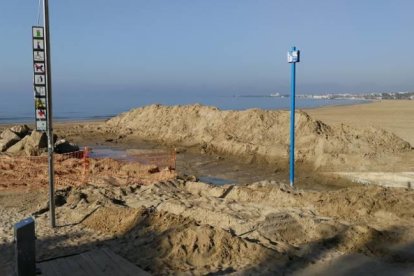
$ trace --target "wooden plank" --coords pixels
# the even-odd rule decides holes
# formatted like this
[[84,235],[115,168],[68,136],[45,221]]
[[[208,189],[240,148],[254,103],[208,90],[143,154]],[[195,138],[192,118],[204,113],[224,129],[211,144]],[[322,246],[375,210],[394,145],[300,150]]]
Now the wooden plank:
[[86,253],[83,253],[82,254],[71,257],[73,259],[69,261],[71,261],[76,263],[81,267],[82,271],[85,274],[81,274],[86,276],[89,275],[101,275],[99,267],[96,266],[96,264],[92,263],[88,260],[83,257],[84,256],[82,255]]
[[122,269],[126,276],[127,275],[136,276],[134,275],[145,276],[151,275],[149,273],[143,270],[134,264],[127,260],[121,256],[116,254],[112,251],[106,248],[102,248],[101,250],[106,254],[107,254],[110,259],[115,260]]
[[110,276],[113,275],[120,275],[119,270],[117,267],[116,263],[112,262],[114,261],[110,259],[100,250],[95,250],[82,254],[81,256],[86,260],[98,267],[100,275]]
[[[56,259],[45,262],[38,264],[42,271],[42,275],[47,276],[63,276],[67,275],[76,276],[82,276],[99,275],[99,270],[94,269],[91,265],[84,261],[79,255]],[[70,268],[70,271],[67,271],[68,267]]]
[[54,275],[54,271],[52,267],[46,262],[42,262],[44,263],[38,263],[37,266],[41,271],[41,274],[39,275],[45,276]]
[[[47,261],[40,263],[37,264],[37,267],[40,268],[42,276],[57,275],[64,276],[68,275],[67,273],[67,269],[64,267],[59,263],[61,259],[55,259],[53,260]],[[78,275],[80,271],[73,271],[75,272],[71,275]],[[64,259],[66,258],[61,258]]]
[[53,272],[56,275],[58,273],[63,276],[67,276],[67,269],[61,265],[63,264],[59,263],[61,262],[61,259],[56,259],[49,263],[49,267],[52,268]]
[[121,257],[122,256],[117,255],[108,249],[102,249],[102,253],[109,259],[113,260],[113,262],[117,264],[117,268],[118,266],[121,273],[122,272],[124,276],[135,275],[139,275],[140,271],[137,271],[138,267]]
[[127,276],[148,276],[150,274],[141,269],[122,257],[114,253],[108,249],[96,249],[96,250],[85,252],[81,254],[63,258],[56,259],[36,264],[42,271],[42,276],[96,276],[110,276],[114,275]]
[[72,258],[60,258],[55,260],[55,263],[59,265],[59,271],[61,276],[67,276],[78,275],[82,275],[82,268],[75,262],[74,262]]
[[58,265],[54,262],[52,262],[51,264],[50,262],[50,267],[52,270],[54,274],[54,275],[58,275],[60,274],[60,270]]

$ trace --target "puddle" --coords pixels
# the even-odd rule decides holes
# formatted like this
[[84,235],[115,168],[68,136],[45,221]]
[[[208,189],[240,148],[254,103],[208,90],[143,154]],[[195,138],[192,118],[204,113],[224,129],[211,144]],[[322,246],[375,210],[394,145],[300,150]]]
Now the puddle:
[[201,176],[197,179],[202,182],[211,184],[219,186],[227,184],[235,184],[235,181],[232,180],[215,177],[207,176]]
[[109,158],[122,161],[126,161],[139,162],[145,164],[147,164],[157,160],[159,161],[163,159],[170,160],[172,156],[171,151],[155,149],[122,149],[102,147],[91,148],[92,150],[89,157],[96,158]]
[[[177,163],[177,171],[185,173],[191,173],[197,177],[202,182],[219,186],[227,184],[237,184],[239,181],[228,178],[223,174],[223,170],[219,170],[214,164],[216,163],[216,159],[210,157],[205,155],[197,158],[193,157],[189,158],[189,155],[181,155]],[[142,163],[146,163],[145,160],[141,160],[140,154],[147,156],[156,155],[162,152],[165,154],[169,152],[167,150],[153,149],[125,149],[119,148],[97,147],[93,147],[89,157],[96,158],[110,158],[123,161],[133,161]],[[192,170],[190,171],[186,168],[189,161],[192,166]],[[229,170],[229,166],[224,166],[225,171]],[[217,174],[212,174],[213,172],[217,172]]]
[[[208,183],[219,186],[227,184],[233,184],[237,185],[251,183],[264,180],[273,180],[286,183],[288,180],[288,172],[283,170],[276,170],[270,166],[265,166],[242,163],[233,158],[217,158],[217,156],[196,153],[196,152],[187,151],[176,155],[176,170],[178,174],[192,175],[198,178],[202,182]],[[128,161],[139,162],[145,164],[155,164],[160,167],[169,166],[171,159],[165,157],[171,154],[171,149],[164,148],[150,143],[139,143],[121,147],[100,146],[92,148],[91,158],[110,158],[123,161]],[[316,190],[336,190],[344,187],[348,187],[356,184],[347,179],[343,181],[339,179],[332,180],[325,176],[321,178],[314,172],[309,174],[304,171],[303,174],[298,168],[296,187],[303,189]]]
[[91,158],[111,158],[117,160],[128,160],[132,157],[130,156],[129,156],[125,150],[109,148],[92,148],[90,155]]

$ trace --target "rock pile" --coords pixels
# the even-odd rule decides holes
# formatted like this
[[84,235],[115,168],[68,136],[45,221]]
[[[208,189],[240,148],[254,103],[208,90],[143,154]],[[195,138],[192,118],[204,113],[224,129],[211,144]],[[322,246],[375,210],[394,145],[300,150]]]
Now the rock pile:
[[[47,152],[47,137],[46,133],[32,130],[26,125],[17,125],[3,131],[0,135],[0,152],[5,152],[14,155],[39,156],[43,153]],[[78,146],[63,139],[57,140],[58,136],[54,136],[55,145],[54,145],[56,153],[66,153],[80,150]]]

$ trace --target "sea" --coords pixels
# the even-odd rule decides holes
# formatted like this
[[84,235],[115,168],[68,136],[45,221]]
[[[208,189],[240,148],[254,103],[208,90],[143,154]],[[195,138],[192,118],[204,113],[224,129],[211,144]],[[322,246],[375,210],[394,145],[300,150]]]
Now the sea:
[[[172,105],[176,105],[199,104],[217,107],[222,110],[242,110],[256,108],[271,110],[290,110],[290,98],[273,97],[269,95],[257,96],[229,95],[225,96],[221,95],[199,95],[167,93],[161,93],[153,94],[133,92],[127,93],[115,93],[94,93],[58,94],[53,96],[53,117],[54,121],[72,121],[95,120],[104,120],[135,108],[153,104]],[[0,104],[0,124],[25,123],[30,123],[34,122],[35,113],[33,96],[29,95],[25,97],[20,96],[14,96],[4,97]],[[313,108],[325,106],[344,105],[349,105],[367,102],[363,100],[333,99],[320,99],[298,98],[296,101],[296,108],[300,109]]]

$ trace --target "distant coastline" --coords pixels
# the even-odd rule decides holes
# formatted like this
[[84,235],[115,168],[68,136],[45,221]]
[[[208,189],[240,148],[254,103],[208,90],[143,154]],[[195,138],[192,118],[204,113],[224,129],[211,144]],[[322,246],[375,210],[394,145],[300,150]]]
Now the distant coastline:
[[[155,99],[147,99],[138,104],[128,103],[128,99],[114,99],[112,107],[102,107],[97,105],[92,107],[87,103],[77,103],[73,105],[57,102],[54,106],[54,122],[60,122],[83,121],[102,121],[113,117],[120,113],[128,111],[133,108],[156,104],[171,106],[176,105],[185,105],[198,103],[202,105],[213,106],[223,110],[243,110],[255,108],[269,110],[288,110],[290,107],[290,99],[267,96],[245,97],[233,97],[215,97],[193,98],[178,98],[173,100],[167,99],[163,100]],[[297,108],[301,109],[316,108],[326,106],[351,105],[365,103],[369,101],[360,99],[356,100],[350,99],[327,99],[297,98]],[[22,124],[29,124],[34,123],[34,113],[31,117],[30,106],[25,110],[6,110],[0,113],[0,125],[17,123]],[[64,104],[64,108],[59,107]]]
[[[60,95],[54,98],[53,109],[53,117],[55,121],[83,121],[106,120],[120,113],[125,112],[133,108],[145,106],[153,104],[170,105],[185,105],[198,103],[203,105],[214,106],[222,110],[242,110],[254,108],[270,110],[286,110],[290,109],[290,95],[279,93],[275,91],[266,95],[234,95],[223,93],[216,93],[212,95],[169,93],[150,95],[134,91],[130,91],[127,93],[115,93],[102,95],[97,103],[96,95],[84,93],[83,91],[78,91],[71,94],[71,97],[64,97]],[[298,94],[296,103],[297,109],[305,109],[316,108],[326,106],[337,106],[361,104],[379,100],[407,99],[414,100],[414,92],[402,92],[388,93],[382,93],[354,94],[350,93],[346,94]],[[0,124],[26,123],[27,124],[34,122],[34,104],[31,96],[23,97],[17,95],[11,96],[0,102]],[[17,101],[20,107],[15,109]]]
[[[213,106],[223,110],[243,110],[255,108],[269,110],[288,110],[290,107],[290,98],[283,98],[273,97],[269,96],[259,96],[251,97],[247,96],[237,97],[216,97],[194,98],[178,98],[174,100],[167,99],[163,100],[155,99],[147,99],[139,104],[127,103],[127,99],[114,99],[114,105],[104,108],[97,105],[93,107],[86,103],[81,102],[71,105],[64,103],[57,102],[54,106],[54,122],[89,121],[102,121],[113,117],[120,113],[128,111],[133,108],[156,104],[171,106],[176,105],[185,105],[198,103],[202,105]],[[368,102],[367,100],[337,99],[326,99],[298,98],[297,103],[297,108],[301,109],[316,108],[326,106],[351,105]],[[27,106],[27,110],[5,110],[0,113],[0,125],[5,125],[17,123],[20,124],[30,124],[34,123],[34,113],[31,117],[31,106]],[[65,108],[60,108],[63,104]]]
[[[296,98],[301,99],[327,100],[414,100],[414,92],[377,92],[373,93],[356,94],[352,93],[338,93],[332,94],[334,93],[318,94],[300,94],[296,95]],[[268,97],[277,98],[290,98],[290,94],[272,93],[268,95],[238,95],[234,97],[251,98],[270,98]]]

